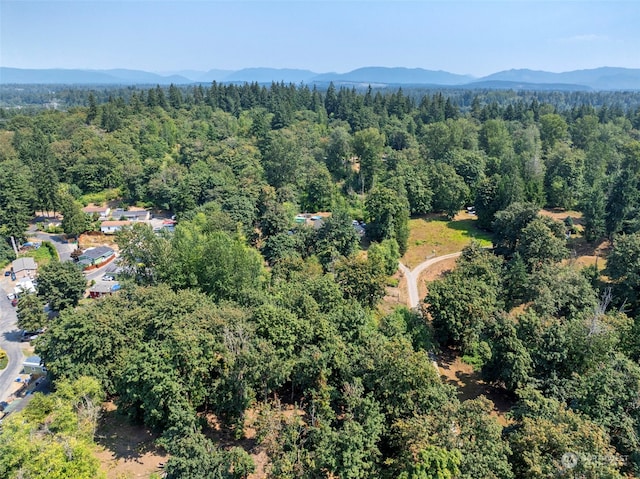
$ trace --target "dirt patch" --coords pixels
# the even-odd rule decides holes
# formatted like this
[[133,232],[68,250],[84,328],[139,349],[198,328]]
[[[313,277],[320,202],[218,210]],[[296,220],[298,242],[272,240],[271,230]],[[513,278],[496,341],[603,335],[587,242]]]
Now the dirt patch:
[[78,241],[80,249],[84,250],[88,248],[100,246],[107,246],[117,251],[118,249],[115,239],[115,235],[107,235],[97,232],[91,232],[80,235]]
[[246,411],[245,417],[244,436],[240,439],[235,438],[232,430],[223,426],[214,414],[207,414],[206,419],[208,427],[204,432],[207,437],[213,441],[217,446],[224,449],[228,449],[232,447],[240,447],[246,451],[252,458],[256,467],[255,472],[249,475],[247,479],[261,479],[266,477],[266,469],[269,463],[269,458],[263,449],[256,443],[256,431],[253,426],[256,419],[256,412],[250,409]]
[[581,212],[573,210],[565,210],[561,208],[554,208],[550,209],[544,209],[539,212],[542,215],[550,217],[558,221],[565,222],[566,218],[570,216],[576,225],[583,225],[583,215]]
[[419,298],[423,298],[426,296],[428,289],[428,283],[437,279],[441,279],[446,272],[454,269],[457,258],[450,258],[434,264],[422,272],[418,280],[418,288]]
[[378,311],[383,315],[389,314],[399,306],[404,306],[408,304],[408,290],[406,280],[400,271],[397,271],[391,278],[391,282],[397,284],[397,286],[387,285],[385,289],[385,295],[378,307]]
[[409,305],[409,300],[408,285],[406,279],[402,273],[398,272],[397,274],[399,278],[398,291],[398,300],[400,304],[405,305]]
[[442,380],[446,383],[456,387],[459,401],[462,401],[476,398],[483,395],[492,401],[494,405],[492,416],[496,417],[502,426],[506,426],[510,423],[505,414],[512,408],[515,403],[515,398],[512,397],[503,390],[494,387],[488,384],[483,381],[479,372],[474,370],[472,366],[463,362],[460,357],[450,350],[446,350],[438,356],[437,360]]
[[161,464],[166,463],[168,457],[165,451],[155,446],[155,442],[158,436],[145,427],[130,424],[127,419],[117,414],[116,407],[113,403],[104,403],[104,412],[96,434],[96,441],[101,450],[96,454],[101,463],[101,468],[106,474],[108,479],[149,478],[154,473],[158,474],[162,471]]
[[572,238],[567,243],[567,247],[570,251],[573,258],[587,256],[597,257],[596,256],[602,257],[607,255],[611,248],[611,243],[607,240],[603,240],[599,242],[589,243],[583,238]]

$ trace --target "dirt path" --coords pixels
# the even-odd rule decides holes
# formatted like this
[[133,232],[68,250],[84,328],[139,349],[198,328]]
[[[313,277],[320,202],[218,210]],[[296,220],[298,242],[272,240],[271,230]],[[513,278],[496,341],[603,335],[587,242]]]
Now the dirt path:
[[[492,413],[504,427],[508,424],[505,414],[513,405],[512,399],[508,398],[500,391],[485,383],[480,376],[479,372],[474,370],[472,366],[463,362],[460,357],[448,350],[437,356],[430,352],[430,356],[437,371],[443,381],[456,387],[458,391],[458,398],[462,401],[476,398],[483,394],[494,403],[494,409]],[[457,252],[428,259],[411,270],[400,262],[399,268],[406,280],[406,286],[408,291],[407,302],[410,307],[414,308],[418,306],[421,295],[424,291],[419,291],[419,285],[426,275],[430,277],[431,269],[437,269],[432,272],[439,276],[444,269],[450,269],[451,264],[462,252]],[[437,264],[439,268],[432,268]]]
[[407,282],[409,307],[414,308],[418,306],[419,302],[419,297],[418,284],[420,276],[427,268],[439,262],[460,256],[462,252],[456,252],[449,254],[440,256],[429,259],[420,264],[411,270],[403,264],[399,262],[399,268],[402,272]]
[[[403,264],[399,262],[399,268],[405,278],[408,292],[408,304],[411,309],[416,308],[419,303],[419,298],[418,284],[421,274],[429,267],[441,261],[448,260],[460,256],[461,252],[457,252],[440,256],[429,259],[420,264],[411,270]],[[440,370],[436,356],[431,351],[429,355],[437,374],[440,375]]]

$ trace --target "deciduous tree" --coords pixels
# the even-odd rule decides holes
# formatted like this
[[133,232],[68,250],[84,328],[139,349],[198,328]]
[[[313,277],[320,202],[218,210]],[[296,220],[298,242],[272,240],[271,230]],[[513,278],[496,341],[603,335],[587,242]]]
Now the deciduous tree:
[[64,262],[52,261],[41,267],[38,274],[38,296],[42,297],[44,301],[48,303],[53,310],[58,311],[71,307],[75,307],[84,295],[87,283],[86,279],[83,274],[74,263],[69,261]]

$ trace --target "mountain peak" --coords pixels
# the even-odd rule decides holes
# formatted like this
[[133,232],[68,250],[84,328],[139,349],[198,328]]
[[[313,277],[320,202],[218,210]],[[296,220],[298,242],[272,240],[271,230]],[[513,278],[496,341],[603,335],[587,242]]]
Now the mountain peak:
[[135,84],[154,85],[183,84],[214,81],[239,83],[248,82],[269,83],[274,82],[297,83],[326,83],[370,85],[420,85],[434,87],[453,87],[515,89],[610,90],[640,90],[640,69],[633,69],[617,67],[603,67],[558,73],[523,68],[506,70],[480,78],[452,73],[441,70],[429,70],[421,68],[365,66],[346,73],[316,73],[310,70],[286,68],[247,68],[235,71],[213,69],[208,71],[185,70],[166,74],[127,69],[93,70],[69,69],[24,69],[0,67],[0,84],[115,84],[128,85]]

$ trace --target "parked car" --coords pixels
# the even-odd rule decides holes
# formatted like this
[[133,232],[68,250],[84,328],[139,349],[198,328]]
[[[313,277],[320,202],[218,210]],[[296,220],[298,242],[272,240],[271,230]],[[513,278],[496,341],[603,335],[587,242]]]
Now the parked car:
[[8,270],[4,272],[4,276],[7,277],[11,275],[11,271],[9,270]]
[[22,331],[20,341],[22,342],[26,342],[31,341],[35,339],[41,334],[44,332],[44,328],[42,328],[35,331],[28,331],[24,330]]
[[16,276],[14,272],[12,271],[10,274],[12,282],[13,281],[17,280],[16,279]]
[[17,298],[13,298],[11,301],[11,305],[14,307],[16,307],[18,303],[18,299]]

